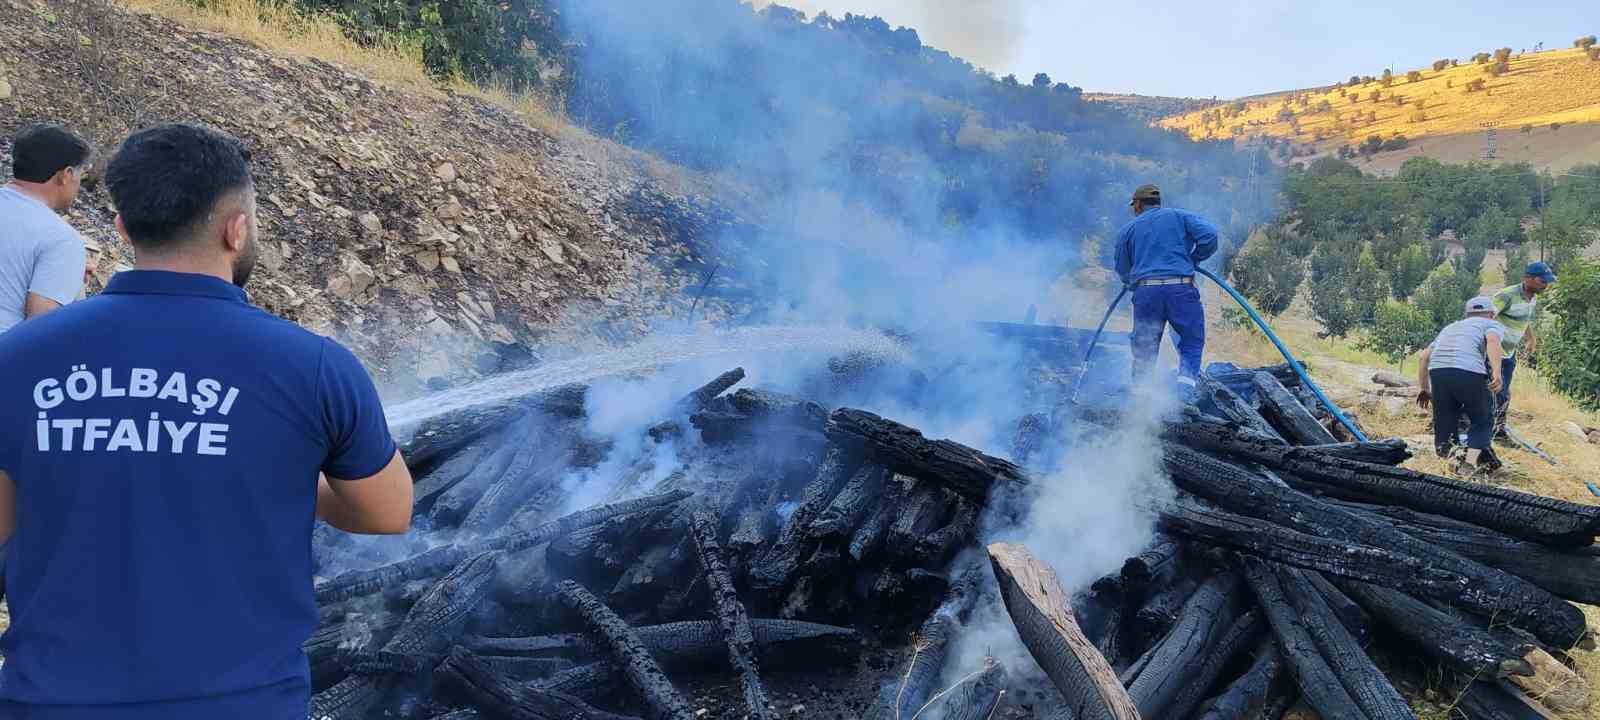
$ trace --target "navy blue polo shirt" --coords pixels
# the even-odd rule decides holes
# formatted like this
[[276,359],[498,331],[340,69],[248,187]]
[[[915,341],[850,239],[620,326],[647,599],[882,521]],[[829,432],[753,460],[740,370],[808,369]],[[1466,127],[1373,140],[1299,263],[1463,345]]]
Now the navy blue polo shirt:
[[19,325],[0,336],[0,463],[16,485],[17,521],[4,573],[12,623],[0,641],[0,718],[305,720],[309,690],[308,664],[300,646],[316,625],[311,543],[318,472],[345,479],[369,478],[385,467],[396,451],[373,383],[354,355],[339,345],[251,306],[240,288],[205,275],[139,270],[116,274],[102,294]]

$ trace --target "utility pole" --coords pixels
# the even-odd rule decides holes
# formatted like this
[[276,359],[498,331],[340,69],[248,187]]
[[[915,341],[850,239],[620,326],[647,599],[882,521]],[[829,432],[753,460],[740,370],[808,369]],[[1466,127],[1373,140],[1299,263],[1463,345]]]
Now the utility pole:
[[1488,160],[1496,159],[1497,155],[1497,124],[1493,121],[1480,122],[1480,127],[1484,128],[1485,135],[1484,140],[1483,159]]

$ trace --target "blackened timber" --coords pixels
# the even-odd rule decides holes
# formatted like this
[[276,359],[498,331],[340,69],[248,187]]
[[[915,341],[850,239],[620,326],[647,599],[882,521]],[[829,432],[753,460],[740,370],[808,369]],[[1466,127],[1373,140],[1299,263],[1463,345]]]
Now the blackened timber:
[[489,592],[496,578],[497,564],[504,555],[501,551],[486,551],[463,561],[449,573],[441,577],[414,605],[397,631],[376,654],[357,663],[355,669],[361,672],[421,672],[437,663],[462,631],[468,618]]
[[949,440],[928,440],[916,429],[861,410],[842,408],[831,413],[827,429],[828,437],[837,444],[863,449],[894,471],[913,476],[930,483],[937,483],[961,493],[981,504],[986,502],[998,483],[1025,485],[1029,482],[1026,472],[1012,463]]
[[404,621],[404,615],[384,614],[374,619],[357,621],[341,621],[318,628],[301,646],[308,659],[313,690],[319,691],[338,683],[348,672],[347,665],[350,659],[368,648],[379,648],[389,640]]
[[695,716],[687,701],[672,685],[631,627],[602,602],[578,584],[569,580],[558,584],[556,590],[563,603],[582,618],[587,629],[607,646],[615,662],[622,667],[629,684],[641,697],[651,720],[690,720]]
[[1448,548],[1463,556],[1522,578],[1562,598],[1590,605],[1600,605],[1600,556],[1586,552],[1559,549],[1513,538],[1485,528],[1403,508],[1372,506],[1349,503],[1338,503],[1343,507],[1376,515],[1394,524],[1396,529],[1424,541]]
[[709,588],[718,626],[728,647],[730,663],[739,677],[749,715],[753,720],[765,720],[775,716],[758,671],[755,656],[755,641],[748,614],[743,604],[739,599],[716,536],[718,523],[712,514],[702,511],[692,514],[690,522],[691,533]]
[[946,695],[938,705],[943,708],[943,720],[992,720],[996,715],[996,711],[1006,685],[1006,672],[1003,663],[989,659],[981,670],[973,677],[965,679]]
[[937,688],[950,648],[950,643],[981,593],[984,576],[981,565],[975,563],[962,573],[956,582],[950,586],[941,605],[924,622],[915,634],[913,643],[916,648],[904,673],[897,673],[881,687],[879,699],[867,716],[871,720],[890,720],[915,716]]
[[898,509],[896,517],[889,527],[886,543],[889,557],[919,563],[921,559],[916,550],[917,543],[943,524],[948,505],[944,490],[934,483],[918,480],[912,485],[912,489],[904,504]]
[[803,541],[805,529],[823,512],[858,466],[858,460],[854,453],[836,446],[831,447],[818,469],[816,476],[805,488],[804,497],[785,523],[776,541],[751,568],[750,577],[752,586],[761,592],[782,593],[795,576],[807,547]]
[[540,689],[570,695],[587,700],[613,699],[626,691],[620,668],[615,663],[601,661],[578,666],[557,673],[533,684]]
[[950,519],[945,525],[918,540],[914,546],[914,554],[924,562],[936,567],[943,566],[951,557],[964,548],[974,539],[977,527],[978,513],[978,506],[958,496],[954,501]]
[[1163,587],[1170,583],[1180,574],[1183,563],[1183,545],[1172,538],[1158,537],[1157,541],[1144,551],[1126,560],[1120,572],[1123,589],[1133,597],[1143,598],[1152,587]]
[[453,545],[447,545],[432,549],[406,560],[366,570],[348,572],[335,577],[318,586],[315,593],[318,605],[322,606],[374,593],[384,588],[416,579],[435,576],[445,573],[467,557],[466,551]]
[[875,553],[882,545],[886,537],[896,504],[887,494],[873,509],[866,519],[853,535],[848,546],[848,553],[855,561],[859,562]]
[[1553,717],[1520,691],[1502,680],[1498,681],[1475,681],[1460,694],[1456,707],[1467,720],[1552,720]]
[[678,414],[691,414],[704,408],[713,399],[744,379],[746,374],[742,367],[737,367],[722,374],[680,399],[674,408]]
[[1063,696],[1068,707],[1082,720],[1136,720],[1140,717],[1137,708],[1103,656],[1082,634],[1075,621],[1069,600],[1053,569],[1036,559],[1024,546],[998,543],[987,547],[1003,601],[1024,644]]
[[1366,712],[1355,701],[1308,632],[1306,626],[1318,618],[1303,618],[1287,599],[1278,575],[1268,563],[1247,557],[1240,559],[1246,580],[1267,616],[1280,652],[1288,665],[1306,701],[1321,717],[1357,720],[1367,717]]
[[1309,571],[1304,574],[1321,595],[1331,610],[1351,635],[1363,640],[1367,637],[1370,617],[1364,609],[1321,573]]
[[313,695],[309,704],[309,717],[318,720],[364,720],[380,712],[383,705],[389,700],[399,683],[397,677],[390,675],[350,675],[331,687]]
[[580,529],[595,526],[615,518],[634,516],[672,506],[694,495],[690,491],[679,489],[662,493],[591,507],[533,527],[524,527],[517,522],[519,518],[513,518],[506,531],[480,544],[480,547],[515,552],[538,545]]
[[[794,665],[810,667],[850,661],[859,651],[860,634],[853,629],[815,623],[775,619],[752,619],[751,624],[758,660],[764,665]],[[651,655],[665,666],[675,668],[718,667],[727,661],[727,648],[716,625],[710,621],[686,621],[634,628]],[[531,637],[501,638],[470,636],[462,640],[465,646],[478,653],[537,657],[570,656],[587,659],[604,655],[603,648],[582,634],[561,634]]]
[[[1583,612],[1535,585],[1513,575],[1476,562],[1396,530],[1392,525],[1330,504],[1289,488],[1279,487],[1242,468],[1189,449],[1169,444],[1164,452],[1164,462],[1175,483],[1186,490],[1236,512],[1245,513],[1295,531],[1374,548],[1411,558],[1433,570],[1451,573],[1465,580],[1455,593],[1437,596],[1487,617],[1498,617],[1533,633],[1554,646],[1567,647],[1589,640]],[[1330,568],[1312,568],[1342,574]]]
[[1182,610],[1199,585],[1198,578],[1191,576],[1179,576],[1170,583],[1148,594],[1140,605],[1133,611],[1130,623],[1141,646],[1151,647],[1167,634],[1177,620]]
[[1277,378],[1268,373],[1258,372],[1251,378],[1260,399],[1261,413],[1280,433],[1290,444],[1307,445],[1332,444],[1338,442],[1285,387]]
[[484,663],[510,678],[522,682],[538,681],[554,674],[568,670],[575,666],[572,661],[564,658],[546,658],[507,656],[480,656],[479,657]]
[[1128,692],[1138,709],[1141,717],[1157,718],[1185,716],[1183,712],[1175,712],[1173,705],[1185,685],[1193,680],[1195,675],[1208,671],[1203,663],[1236,619],[1238,607],[1238,577],[1231,573],[1225,572],[1213,576],[1200,586],[1183,606],[1177,622],[1151,652],[1149,659],[1128,688]]
[[1402,439],[1393,438],[1385,440],[1362,442],[1349,442],[1324,445],[1307,446],[1307,449],[1313,450],[1324,455],[1365,463],[1395,466],[1399,465],[1412,457],[1408,444]]
[[597,709],[575,697],[515,681],[462,648],[456,647],[435,672],[443,683],[465,696],[493,717],[505,720],[570,720],[574,718],[593,720],[630,720],[629,716],[618,715]]
[[1176,695],[1170,703],[1167,717],[1190,718],[1206,694],[1221,678],[1225,669],[1229,667],[1235,658],[1255,647],[1266,635],[1268,624],[1262,611],[1250,610],[1237,618],[1221,637],[1197,663],[1189,676],[1184,679]]
[[1256,409],[1247,403],[1226,385],[1203,373],[1197,383],[1200,393],[1216,407],[1223,417],[1239,425],[1244,429],[1257,434],[1267,440],[1282,444],[1287,444],[1280,433],[1267,422]]
[[881,495],[887,472],[882,466],[868,461],[861,466],[822,512],[812,521],[807,529],[807,534],[814,539],[838,542],[854,533]]
[[1339,580],[1337,584],[1393,631],[1410,642],[1417,648],[1460,672],[1476,677],[1504,677],[1511,674],[1532,675],[1534,671],[1522,657],[1531,646],[1515,647],[1487,632],[1398,591],[1357,581]]
[[1296,487],[1355,502],[1404,507],[1473,524],[1519,538],[1558,547],[1584,547],[1592,544],[1600,526],[1600,507],[1583,505],[1486,484],[1467,482],[1402,468],[1343,459],[1311,448],[1286,448],[1250,440],[1226,428],[1197,423],[1169,425],[1165,436],[1192,448],[1223,453],[1262,464],[1284,474],[1284,479]]
[[450,456],[417,480],[413,489],[414,515],[418,515],[430,508],[433,501],[441,493],[448,490],[477,470],[486,459],[493,455],[498,446],[488,441],[474,443]]
[[1285,597],[1299,613],[1303,626],[1322,652],[1323,657],[1338,676],[1353,699],[1371,720],[1415,720],[1415,716],[1406,702],[1366,654],[1359,641],[1345,629],[1344,624],[1336,617],[1302,570],[1279,566],[1277,572]]
[[[1276,716],[1268,716],[1263,714],[1275,688],[1283,678],[1286,667],[1273,639],[1269,637],[1256,646],[1251,665],[1219,694],[1206,702],[1198,716],[1198,720],[1257,720],[1266,716],[1276,720]],[[1257,613],[1267,628],[1271,625],[1265,621],[1266,614],[1264,610],[1253,611]]]
[[557,482],[568,467],[573,456],[569,447],[554,448],[530,443],[516,457],[501,478],[488,488],[462,521],[461,530],[471,533],[491,533],[496,531],[528,501],[542,490]]

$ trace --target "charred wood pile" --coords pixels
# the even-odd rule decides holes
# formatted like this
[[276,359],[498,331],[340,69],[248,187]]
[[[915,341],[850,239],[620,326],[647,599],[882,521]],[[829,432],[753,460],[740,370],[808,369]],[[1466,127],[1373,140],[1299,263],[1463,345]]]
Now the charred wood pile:
[[[1408,450],[1399,441],[1355,442],[1332,429],[1327,414],[1310,406],[1292,371],[1222,371],[1202,381],[1199,406],[1170,417],[1152,439],[1177,496],[1158,508],[1154,543],[1088,588],[1064,588],[1052,565],[1066,561],[1018,543],[985,543],[1023,525],[1050,471],[1034,464],[1063,410],[1020,416],[1009,460],[862,410],[739,385],[745,372],[730,371],[688,394],[640,432],[640,442],[674,444],[679,463],[664,469],[646,452],[601,489],[575,481],[608,461],[620,440],[589,437],[583,425],[585,387],[571,386],[430,421],[406,444],[416,480],[415,535],[401,552],[318,529],[320,626],[306,646],[313,674],[315,718],[689,719],[705,716],[683,688],[688,678],[727,677],[737,718],[793,717],[774,700],[773,677],[858,665],[865,647],[887,647],[897,662],[864,689],[860,716],[874,720],[926,718],[1276,719],[1297,703],[1330,720],[1412,718],[1406,667],[1443,668],[1458,688],[1453,712],[1470,720],[1533,719],[1588,706],[1588,689],[1572,668],[1571,652],[1595,648],[1578,603],[1600,603],[1600,509],[1405,469]],[[1000,618],[1034,663],[988,660],[968,668],[955,649],[981,608]],[[1000,715],[1013,688],[1030,685],[1050,698]],[[1114,412],[1073,418],[1091,433],[1122,433]],[[1071,447],[1047,453],[1071,462]]]

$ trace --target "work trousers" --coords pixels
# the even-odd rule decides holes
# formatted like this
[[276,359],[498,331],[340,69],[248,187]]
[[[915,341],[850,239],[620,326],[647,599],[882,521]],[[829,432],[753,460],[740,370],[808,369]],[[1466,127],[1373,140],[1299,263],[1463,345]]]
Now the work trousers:
[[1498,434],[1504,431],[1511,395],[1511,387],[1517,364],[1515,356],[1507,356],[1502,359],[1501,365],[1503,385],[1496,397],[1495,420],[1495,426]]
[[1440,457],[1446,457],[1457,444],[1460,417],[1465,415],[1470,423],[1467,447],[1482,450],[1489,449],[1494,430],[1494,397],[1487,387],[1488,375],[1455,368],[1442,368],[1429,371],[1432,389],[1434,436],[1436,451]]
[[1180,360],[1180,372],[1185,378],[1198,378],[1205,340],[1205,323],[1204,310],[1198,289],[1192,284],[1137,286],[1133,295],[1134,321],[1131,342],[1133,375],[1139,379],[1155,365],[1166,326],[1170,324],[1176,336],[1176,345]]

